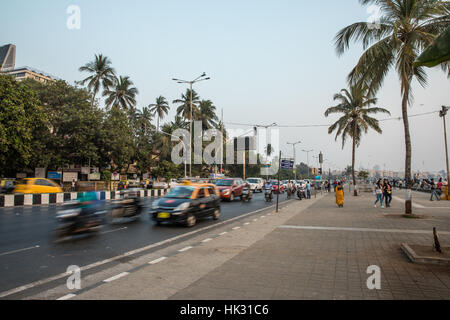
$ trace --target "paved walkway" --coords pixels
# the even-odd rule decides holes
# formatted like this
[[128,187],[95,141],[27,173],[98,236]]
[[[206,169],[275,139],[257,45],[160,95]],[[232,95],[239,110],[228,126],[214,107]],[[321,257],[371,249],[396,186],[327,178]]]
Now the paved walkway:
[[[413,213],[426,215],[427,219],[408,219],[401,217],[403,211],[402,192],[398,190],[390,208],[373,208],[373,194],[366,193],[358,197],[346,196],[344,208],[338,208],[334,203],[334,194],[327,194],[308,201],[293,201],[279,213],[259,214],[224,229],[195,240],[196,244],[180,244],[180,248],[168,248],[172,251],[178,249],[178,253],[150,264],[132,273],[126,273],[97,287],[77,295],[74,299],[234,299],[239,300],[258,299],[450,299],[450,268],[443,266],[417,265],[411,263],[400,249],[400,243],[432,245],[432,227],[436,226],[440,232],[441,244],[450,247],[450,201],[429,202],[426,194],[414,193],[415,208]],[[366,283],[369,276],[366,269],[373,264],[381,268],[381,290],[369,290]]]

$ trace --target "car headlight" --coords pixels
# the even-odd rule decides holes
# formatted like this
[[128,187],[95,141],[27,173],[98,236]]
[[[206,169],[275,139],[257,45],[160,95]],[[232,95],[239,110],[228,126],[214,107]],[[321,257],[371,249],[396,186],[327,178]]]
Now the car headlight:
[[174,209],[174,213],[173,213],[174,215],[181,214],[182,214],[182,212],[186,210],[190,207],[190,203],[188,202],[184,202],[186,203],[183,203],[178,206]]
[[228,189],[224,191],[224,195],[229,195],[230,194],[230,190]]

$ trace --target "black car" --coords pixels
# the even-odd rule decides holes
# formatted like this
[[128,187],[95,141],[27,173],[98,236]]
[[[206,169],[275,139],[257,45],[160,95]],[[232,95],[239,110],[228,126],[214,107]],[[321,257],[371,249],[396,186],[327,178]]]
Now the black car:
[[185,183],[174,187],[162,198],[154,202],[150,211],[151,218],[159,225],[163,222],[182,224],[191,227],[195,225],[197,220],[201,218],[211,217],[216,221],[220,215],[220,195],[216,186],[211,184],[200,184]]

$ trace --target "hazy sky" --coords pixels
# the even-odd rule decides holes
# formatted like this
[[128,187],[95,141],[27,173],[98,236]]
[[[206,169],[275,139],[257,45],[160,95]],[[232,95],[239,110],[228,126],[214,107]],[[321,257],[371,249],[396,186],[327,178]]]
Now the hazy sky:
[[[130,76],[139,91],[138,106],[143,107],[153,102],[161,94],[171,101],[179,97],[186,88],[172,81],[173,77],[191,80],[205,71],[213,80],[199,83],[195,88],[202,98],[211,99],[219,110],[224,109],[225,122],[260,124],[300,125],[332,123],[337,117],[325,118],[323,114],[327,107],[334,105],[333,94],[346,86],[346,77],[362,52],[358,45],[340,58],[334,53],[333,38],[340,29],[357,21],[367,21],[370,15],[357,0],[328,0],[320,1],[292,0],[262,1],[168,0],[164,1],[48,0],[3,0],[0,24],[0,44],[14,43],[17,47],[16,67],[27,65],[40,69],[73,83],[84,76],[77,71],[80,66],[93,59],[94,54],[102,53],[110,57],[118,74]],[[357,154],[357,168],[377,165],[395,170],[404,170],[404,138],[402,121],[394,120],[382,123],[383,135],[371,133],[364,137]],[[413,148],[413,169],[440,170],[445,169],[445,161],[442,120],[436,114],[410,119]],[[342,149],[340,143],[334,141],[334,136],[328,135],[326,127],[295,129],[280,129],[281,150],[290,156],[293,148],[285,143],[301,140],[303,144],[297,147],[297,159],[306,162],[306,155],[301,149],[321,151],[340,169],[351,163],[351,144]],[[413,91],[415,99],[410,114],[439,110],[442,105],[450,105],[449,81],[441,69],[428,69],[429,80],[426,90],[414,82]],[[379,94],[379,106],[387,108],[395,116],[401,116],[400,88],[396,74],[391,72]],[[81,30],[69,30],[65,24],[69,16],[66,12],[68,5],[78,5],[81,10]],[[166,120],[173,120],[175,105]]]

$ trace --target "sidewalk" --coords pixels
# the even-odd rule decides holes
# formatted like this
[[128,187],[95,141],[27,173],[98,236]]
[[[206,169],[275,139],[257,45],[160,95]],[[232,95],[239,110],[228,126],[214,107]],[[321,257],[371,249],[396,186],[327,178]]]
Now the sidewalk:
[[[401,217],[403,210],[403,192],[397,191],[391,208],[373,208],[373,194],[365,193],[358,197],[346,195],[344,208],[338,208],[334,202],[334,194],[328,194],[309,201],[293,201],[278,214],[272,213],[256,220],[252,217],[238,223],[239,230],[234,226],[228,226],[228,232],[199,241],[199,246],[184,247],[176,254],[109,282],[77,295],[74,299],[187,299],[199,300],[206,299],[258,300],[271,299],[450,299],[450,271],[449,267],[412,264],[400,249],[400,243],[405,242],[410,244],[431,245],[432,241],[431,230],[434,225],[439,229],[442,246],[450,246],[450,202],[445,201],[429,203],[427,197],[414,194],[415,203],[421,208],[414,208],[414,213],[426,215],[427,219],[407,219]],[[381,267],[381,290],[368,290],[366,283],[368,276],[366,270],[371,264]]]

